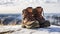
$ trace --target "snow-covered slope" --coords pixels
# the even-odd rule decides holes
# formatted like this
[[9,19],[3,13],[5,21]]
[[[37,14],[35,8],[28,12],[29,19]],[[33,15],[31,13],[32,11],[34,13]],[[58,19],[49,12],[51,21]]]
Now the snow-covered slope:
[[21,25],[16,25],[12,26],[10,25],[8,26],[0,26],[0,34],[60,34],[60,26],[51,25],[49,28],[44,28],[32,29],[21,28]]

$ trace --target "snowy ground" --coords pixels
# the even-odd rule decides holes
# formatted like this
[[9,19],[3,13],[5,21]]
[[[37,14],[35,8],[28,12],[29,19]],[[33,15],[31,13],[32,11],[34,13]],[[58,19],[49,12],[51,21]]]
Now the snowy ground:
[[51,25],[49,28],[44,28],[32,29],[21,28],[21,25],[17,25],[11,26],[13,25],[10,25],[6,26],[0,26],[0,34],[60,34],[60,26]]

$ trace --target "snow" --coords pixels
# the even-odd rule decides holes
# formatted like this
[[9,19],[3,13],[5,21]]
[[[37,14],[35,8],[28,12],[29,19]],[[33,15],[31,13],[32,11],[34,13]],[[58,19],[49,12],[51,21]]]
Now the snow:
[[4,26],[0,26],[0,33],[7,34],[60,34],[60,26],[51,25],[51,26],[47,28],[43,28],[31,29],[22,28],[21,25],[15,25],[11,26],[13,25],[7,25],[9,26],[6,25]]

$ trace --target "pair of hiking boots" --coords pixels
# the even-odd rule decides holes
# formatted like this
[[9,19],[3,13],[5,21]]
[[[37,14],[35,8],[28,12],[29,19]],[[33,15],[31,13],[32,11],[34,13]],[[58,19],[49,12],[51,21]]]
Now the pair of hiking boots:
[[50,22],[44,19],[42,15],[41,16],[42,12],[42,8],[40,7],[38,7],[38,8],[41,13],[37,12],[35,8],[33,11],[33,12],[32,14],[32,9],[33,8],[29,7],[28,8],[23,10],[22,13],[23,11],[23,18],[22,27],[25,28],[31,29],[34,28],[40,28],[49,27],[50,26]]

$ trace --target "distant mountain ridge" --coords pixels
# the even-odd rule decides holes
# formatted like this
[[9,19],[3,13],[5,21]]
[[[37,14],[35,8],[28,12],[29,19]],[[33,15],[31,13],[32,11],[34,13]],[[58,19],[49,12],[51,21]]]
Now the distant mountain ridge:
[[[15,23],[16,24],[20,24],[22,20],[22,14],[0,14],[0,20],[2,23],[8,25],[6,24],[11,24]],[[59,18],[60,20],[60,13],[44,13],[44,17],[45,19],[50,21],[51,23],[55,23],[56,21],[56,23],[60,22]],[[59,25],[60,25],[60,24],[59,23]]]

